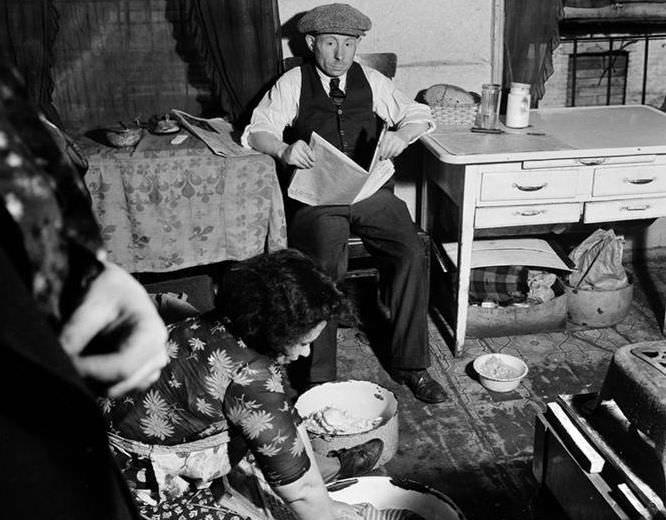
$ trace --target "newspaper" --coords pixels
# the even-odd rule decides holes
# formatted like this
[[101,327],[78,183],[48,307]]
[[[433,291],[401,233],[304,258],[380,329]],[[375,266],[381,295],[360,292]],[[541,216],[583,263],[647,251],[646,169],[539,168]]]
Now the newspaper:
[[171,111],[181,124],[206,144],[214,154],[224,157],[235,157],[256,154],[260,153],[253,150],[245,148],[233,139],[233,128],[231,124],[222,118],[199,118],[177,109],[172,109]]
[[391,160],[379,160],[379,144],[385,132],[384,128],[380,137],[370,166],[367,171],[315,132],[312,133],[310,145],[316,156],[316,165],[308,169],[297,169],[292,177],[288,190],[289,197],[309,205],[348,205],[366,199],[376,192],[394,174],[394,167]]

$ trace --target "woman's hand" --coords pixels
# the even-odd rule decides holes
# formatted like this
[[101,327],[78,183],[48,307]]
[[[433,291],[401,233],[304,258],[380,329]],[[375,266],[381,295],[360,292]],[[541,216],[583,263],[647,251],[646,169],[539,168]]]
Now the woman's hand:
[[299,140],[294,143],[285,147],[279,155],[279,158],[286,164],[294,166],[301,169],[312,168],[317,160],[314,152],[306,142],[302,140]]
[[[105,262],[105,268],[99,276],[93,280],[83,300],[64,326],[60,335],[60,341],[81,376],[109,386],[107,395],[117,397],[131,390],[145,388],[157,380],[161,370],[168,362],[166,347],[167,333],[166,328],[144,288],[128,273],[116,265]],[[84,351],[93,342],[104,344],[104,351],[88,353]]]

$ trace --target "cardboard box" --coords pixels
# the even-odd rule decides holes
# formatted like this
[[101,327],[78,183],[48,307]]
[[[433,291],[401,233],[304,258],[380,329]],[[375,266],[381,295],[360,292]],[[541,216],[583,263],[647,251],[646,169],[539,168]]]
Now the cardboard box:
[[558,279],[553,287],[556,297],[544,303],[526,307],[500,306],[493,308],[486,308],[472,305],[468,307],[467,322],[467,337],[491,337],[539,333],[566,329],[567,307],[567,299],[562,282]]
[[[468,306],[467,321],[467,337],[491,337],[538,333],[565,329],[567,316],[567,299],[563,284],[559,277],[553,286],[556,297],[545,303],[523,307],[509,306],[501,306],[488,308],[475,305]],[[479,240],[473,242],[471,268],[506,265],[519,265],[564,274],[572,270],[557,254],[545,240],[537,239],[503,239],[501,240]],[[441,247],[454,266],[457,259],[457,243],[446,243]]]

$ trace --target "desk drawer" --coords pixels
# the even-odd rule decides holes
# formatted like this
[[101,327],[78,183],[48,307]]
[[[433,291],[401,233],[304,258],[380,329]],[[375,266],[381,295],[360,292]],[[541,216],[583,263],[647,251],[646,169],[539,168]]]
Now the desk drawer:
[[593,180],[593,189],[592,193],[594,197],[641,194],[653,194],[666,191],[666,164],[658,165],[628,165],[612,167],[603,167],[595,169]]
[[652,218],[666,216],[666,197],[656,198],[626,199],[609,201],[589,202],[585,204],[584,219],[584,223]]
[[579,172],[574,169],[571,170],[532,171],[526,172],[515,171],[499,172],[486,172],[482,173],[480,201],[484,202],[495,201],[511,201],[557,199],[572,199],[576,196],[578,184]]
[[544,204],[515,206],[483,207],[476,209],[475,222],[475,228],[491,228],[508,226],[579,222],[582,208],[582,203],[564,203],[562,204]]

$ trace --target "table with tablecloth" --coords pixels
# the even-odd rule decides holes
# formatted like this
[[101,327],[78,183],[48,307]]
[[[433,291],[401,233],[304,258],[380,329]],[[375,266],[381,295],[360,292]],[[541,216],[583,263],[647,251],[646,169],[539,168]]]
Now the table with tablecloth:
[[87,138],[76,140],[90,163],[84,180],[91,194],[93,207],[101,228],[110,259],[131,272],[165,272],[232,259],[243,259],[265,251],[286,247],[286,230],[283,202],[273,159],[263,153],[223,158],[212,153],[203,142],[191,135],[181,144],[170,144],[174,136],[145,134],[137,147],[116,149]]

